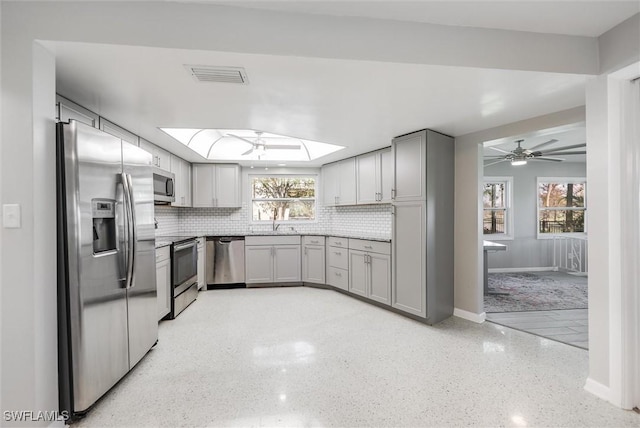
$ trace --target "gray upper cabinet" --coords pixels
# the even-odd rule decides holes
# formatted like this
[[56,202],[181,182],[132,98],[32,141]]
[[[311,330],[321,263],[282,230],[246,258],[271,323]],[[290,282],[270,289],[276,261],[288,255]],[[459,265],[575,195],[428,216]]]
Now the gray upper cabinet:
[[356,205],[356,158],[350,158],[338,162],[326,165],[322,167],[323,197],[324,206],[351,205]]
[[193,164],[193,207],[241,207],[242,203],[241,198],[241,169],[239,165],[235,164]]
[[139,137],[123,128],[107,120],[100,116],[99,123],[99,129],[110,134],[119,138],[131,144],[138,146],[139,144]]
[[366,204],[387,203],[391,202],[391,198],[393,159],[391,149],[385,149],[356,157],[357,182],[357,204]]
[[426,200],[426,132],[418,132],[403,136],[394,139],[392,147],[393,153],[393,178],[392,199],[398,202],[421,200]]
[[170,170],[175,176],[174,188],[175,192],[175,201],[170,205],[181,207],[188,207],[192,206],[192,201],[191,190],[192,185],[191,172],[191,164],[179,157],[171,155]]
[[392,147],[394,158],[394,182],[395,198],[393,202],[392,270],[392,307],[426,319],[426,323],[433,324],[453,315],[453,247],[454,233],[453,224],[454,202],[454,139],[427,129],[393,139]]
[[86,124],[95,128],[98,128],[99,117],[98,115],[83,107],[57,94],[56,99],[56,119],[61,122],[67,122],[72,119],[73,119]]
[[167,151],[153,144],[147,140],[139,136],[139,147],[152,154],[153,160],[153,165],[157,167],[165,170],[170,172],[170,153]]

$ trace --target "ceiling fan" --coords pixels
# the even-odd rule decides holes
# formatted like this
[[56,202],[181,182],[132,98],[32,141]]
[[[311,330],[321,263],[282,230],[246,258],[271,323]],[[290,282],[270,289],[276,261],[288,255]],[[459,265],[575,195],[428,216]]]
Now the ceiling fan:
[[286,145],[278,144],[267,144],[265,140],[261,137],[263,133],[262,131],[254,131],[256,134],[256,138],[254,142],[250,140],[233,134],[227,134],[230,136],[252,145],[251,149],[243,153],[242,152],[242,157],[256,152],[259,157],[266,154],[267,150],[296,150],[300,149],[300,145],[292,144],[291,145],[285,144]]
[[559,140],[553,139],[537,145],[528,149],[521,147],[521,143],[525,140],[515,140],[517,148],[512,151],[508,151],[494,147],[488,147],[504,154],[497,156],[485,156],[485,162],[484,167],[503,162],[510,161],[512,166],[525,165],[530,160],[560,162],[565,160],[561,158],[549,157],[547,155],[557,156],[578,155],[586,154],[586,151],[566,151],[578,148],[586,147],[586,143],[576,144],[562,147],[554,148],[550,150],[539,150],[546,146]]

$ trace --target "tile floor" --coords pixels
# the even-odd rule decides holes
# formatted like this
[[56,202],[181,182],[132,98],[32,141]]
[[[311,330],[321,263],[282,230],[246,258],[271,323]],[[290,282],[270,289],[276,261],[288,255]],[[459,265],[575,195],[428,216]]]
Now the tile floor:
[[568,309],[566,310],[538,311],[490,313],[487,313],[486,319],[491,322],[568,344],[584,349],[588,349],[588,309]]
[[618,409],[583,390],[588,371],[587,351],[491,323],[477,324],[454,317],[431,327],[329,290],[297,287],[293,288],[246,289],[206,291],[174,321],[161,322],[159,343],[124,380],[108,393],[77,426],[350,426],[599,426],[640,426],[640,415]]

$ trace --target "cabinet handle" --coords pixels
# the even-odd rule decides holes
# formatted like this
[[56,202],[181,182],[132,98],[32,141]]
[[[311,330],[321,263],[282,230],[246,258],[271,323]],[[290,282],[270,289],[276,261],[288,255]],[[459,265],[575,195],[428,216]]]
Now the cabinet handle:
[[372,249],[374,248],[371,246],[366,245],[367,246],[363,246],[365,247],[363,248]]
[[337,256],[341,255],[341,252],[334,252],[334,254],[339,255]]
[[395,199],[395,189],[392,188],[391,191],[391,198],[392,200]]
[[341,277],[342,275],[342,274],[336,271],[337,272],[334,272],[336,276],[337,276]]
[[341,246],[342,245],[341,241],[337,241],[336,240],[335,245],[337,245]]

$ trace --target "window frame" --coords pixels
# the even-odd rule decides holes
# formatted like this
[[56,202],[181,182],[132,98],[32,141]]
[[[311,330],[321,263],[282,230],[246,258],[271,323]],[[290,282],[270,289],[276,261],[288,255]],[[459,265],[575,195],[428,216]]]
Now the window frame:
[[[514,240],[514,228],[513,185],[513,176],[485,176],[483,179],[483,183],[481,195],[481,204],[482,202],[481,212],[483,236],[483,240],[498,241]],[[504,209],[505,213],[505,219],[506,225],[505,232],[501,234],[484,234],[484,216],[485,210],[489,210],[492,208],[485,208],[483,203],[484,185],[489,184],[490,183],[501,184],[505,184],[505,207],[498,210]]]
[[[587,212],[588,207],[587,192],[587,182],[586,177],[536,177],[535,197],[536,199],[536,239],[542,240],[549,239],[554,239],[554,236],[579,237],[585,237],[587,234]],[[542,207],[540,204],[540,195],[539,193],[540,183],[576,184],[584,184],[584,207]],[[549,233],[540,233],[540,214],[541,210],[562,211],[580,211],[584,212],[584,232],[571,232]]]
[[[301,200],[313,200],[314,206],[314,218],[311,220],[303,220],[299,219],[291,220],[276,220],[276,224],[306,225],[318,223],[318,198],[319,185],[318,180],[319,174],[315,173],[285,173],[275,172],[273,173],[249,173],[247,182],[248,210],[249,224],[254,225],[260,225],[271,224],[275,220],[255,220],[253,218],[253,207],[254,201],[269,201],[290,200],[294,201]],[[303,199],[299,198],[257,199],[253,199],[253,179],[262,177],[283,178],[314,178],[314,198]]]

